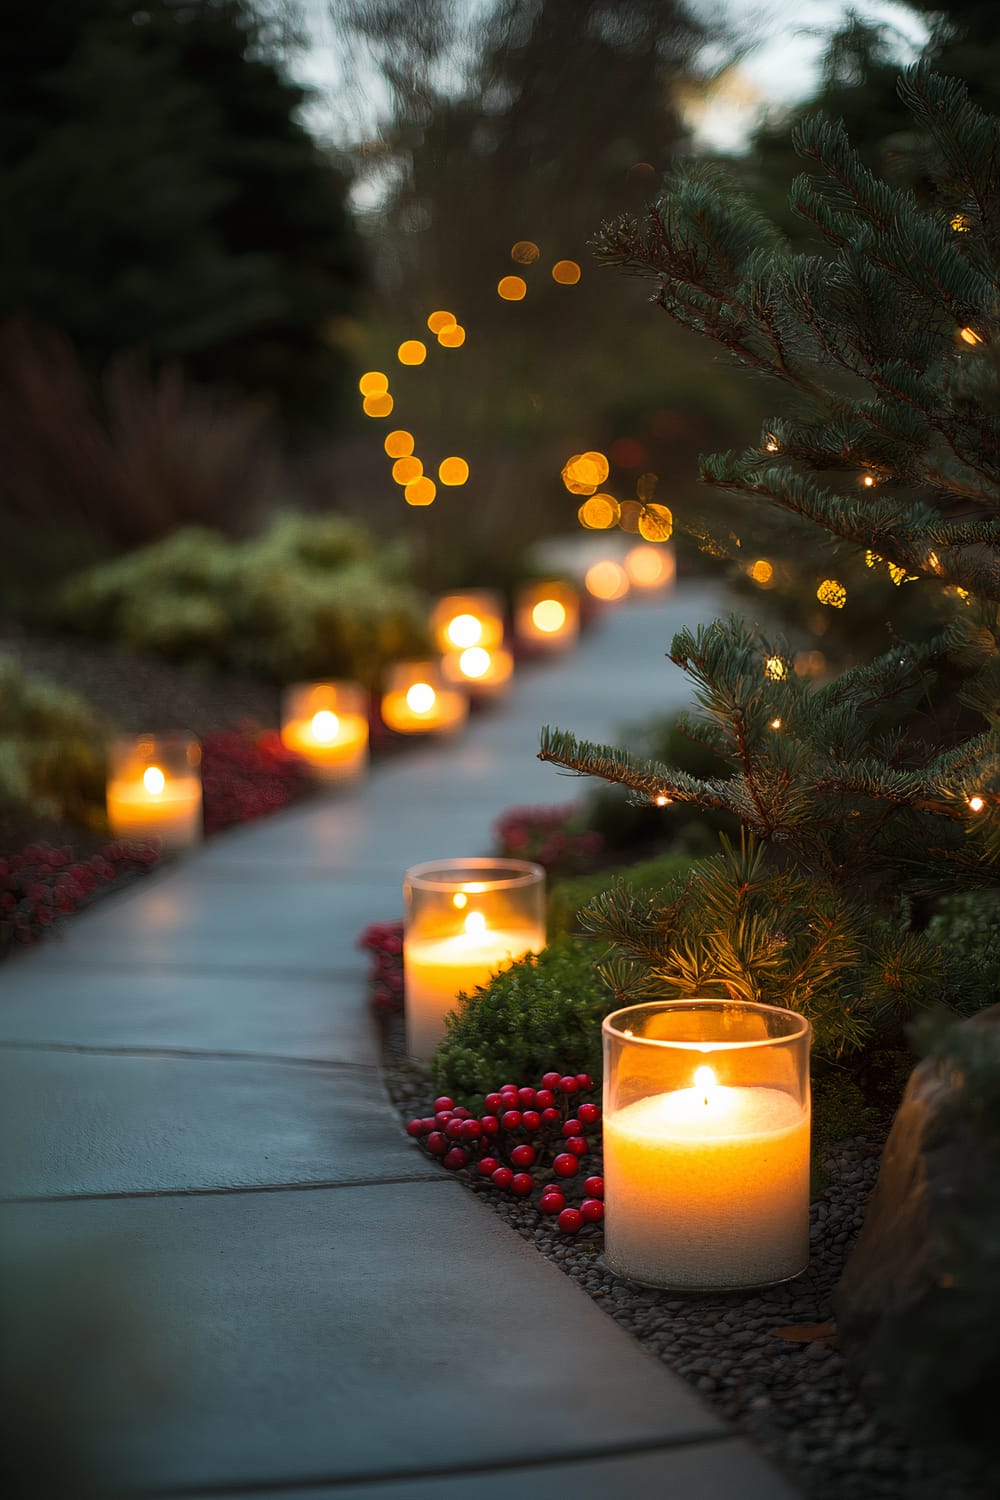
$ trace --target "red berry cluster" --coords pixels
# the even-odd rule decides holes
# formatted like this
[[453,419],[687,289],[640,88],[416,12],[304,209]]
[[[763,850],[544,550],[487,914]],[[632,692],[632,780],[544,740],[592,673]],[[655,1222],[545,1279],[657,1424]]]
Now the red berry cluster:
[[484,1096],[485,1113],[478,1117],[445,1095],[434,1101],[434,1115],[409,1121],[406,1132],[451,1171],[467,1169],[502,1190],[526,1198],[540,1185],[539,1211],[556,1217],[557,1227],[566,1234],[575,1234],[586,1224],[599,1222],[604,1214],[602,1177],[588,1177],[583,1185],[586,1195],[578,1206],[568,1206],[566,1194],[590,1147],[585,1131],[600,1124],[600,1105],[578,1097],[594,1089],[588,1074],[566,1075],[553,1071],[545,1074],[539,1087],[506,1084]]
[[209,732],[202,741],[202,773],[205,831],[212,834],[232,825],[266,815],[304,794],[311,786],[310,774],[301,759],[285,749],[276,731],[260,732],[250,725],[236,730]]
[[71,846],[57,847],[43,843],[31,843],[18,853],[0,860],[0,950],[14,943],[26,943],[36,940],[59,916],[72,913],[86,904],[99,885],[116,881],[122,874],[147,870],[160,856],[155,845],[118,840],[104,845],[100,852],[87,859],[77,859]]
[[560,874],[572,874],[590,869],[594,856],[602,851],[604,841],[600,834],[582,827],[582,808],[573,805],[547,808],[514,807],[504,812],[494,825],[494,834],[500,855],[529,859],[541,864],[549,871],[557,870]]
[[401,921],[372,923],[364,929],[357,941],[357,947],[372,953],[371,995],[372,1003],[378,1012],[384,1014],[395,1011],[403,1014],[403,970],[402,965],[403,925]]

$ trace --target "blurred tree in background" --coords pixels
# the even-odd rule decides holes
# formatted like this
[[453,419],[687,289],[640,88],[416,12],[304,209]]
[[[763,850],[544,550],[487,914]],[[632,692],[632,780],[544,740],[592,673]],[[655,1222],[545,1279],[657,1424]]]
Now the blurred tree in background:
[[[579,498],[565,492],[558,475],[572,453],[598,448],[612,460],[607,489],[620,500],[634,495],[637,476],[648,469],[660,474],[659,496],[669,501],[693,490],[697,454],[731,429],[735,413],[753,421],[754,403],[707,360],[695,341],[678,332],[667,363],[654,348],[641,293],[598,276],[587,244],[601,219],[652,200],[685,132],[674,97],[697,78],[703,30],[681,4],[659,0],[495,0],[476,8],[444,0],[329,0],[336,25],[357,38],[355,87],[364,94],[374,75],[384,81],[386,102],[379,128],[356,151],[377,272],[368,361],[389,373],[395,404],[391,419],[364,436],[377,460],[370,471],[395,526],[409,521],[432,571],[463,566],[469,577],[500,580],[532,536],[575,528]],[[397,426],[411,430],[427,474],[451,453],[468,459],[472,476],[463,490],[440,490],[432,507],[407,516],[380,449],[384,429]],[[439,349],[425,319],[437,308],[453,312],[467,335],[460,349]],[[396,364],[396,346],[404,337],[428,343],[427,363],[409,370]],[[510,276],[524,282],[523,298],[504,301],[497,285]],[[552,269],[561,260],[579,265],[579,280],[557,282]]]
[[326,416],[345,377],[345,359],[336,342],[336,322],[355,311],[361,278],[359,248],[345,204],[345,178],[297,120],[304,96],[275,59],[275,40],[248,0],[61,0],[37,0],[6,27],[0,62],[0,322],[21,318],[66,335],[95,373],[122,352],[145,355],[156,365],[176,361],[198,382],[236,388],[286,417]]

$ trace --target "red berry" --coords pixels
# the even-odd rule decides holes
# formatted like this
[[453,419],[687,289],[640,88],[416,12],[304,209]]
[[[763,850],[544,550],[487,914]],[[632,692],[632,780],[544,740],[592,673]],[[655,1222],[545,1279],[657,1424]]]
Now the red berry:
[[518,1093],[516,1088],[509,1088],[505,1087],[500,1092],[501,1104],[506,1108],[516,1107],[520,1104]]
[[523,1196],[529,1195],[534,1186],[534,1178],[527,1172],[519,1172],[512,1177],[510,1185],[511,1191],[518,1195]]
[[435,1113],[435,1120],[438,1125],[443,1128],[453,1117],[451,1111],[440,1111]]
[[456,1106],[453,1111],[454,1116],[462,1120],[466,1120],[472,1118],[472,1112],[463,1106]]
[[510,1160],[513,1165],[519,1168],[527,1168],[533,1165],[536,1155],[535,1148],[527,1144],[523,1144],[514,1148],[510,1154]]
[[459,1147],[456,1146],[451,1148],[445,1155],[443,1159],[443,1165],[450,1170],[457,1170],[465,1166],[468,1161],[468,1153]]
[[579,1168],[575,1154],[563,1153],[556,1156],[552,1163],[553,1170],[557,1176],[564,1177],[576,1176]]
[[550,1071],[543,1075],[541,1082],[543,1087],[548,1090],[555,1090],[560,1082],[561,1076],[558,1072]]
[[508,1093],[512,1092],[516,1094],[518,1086],[510,1082],[500,1084],[499,1090],[502,1094],[506,1092]]
[[558,1192],[547,1190],[543,1193],[540,1202],[540,1209],[543,1214],[554,1215],[559,1213],[566,1207],[566,1201],[564,1195]]
[[539,1130],[541,1123],[541,1114],[536,1110],[525,1110],[522,1115],[522,1127],[526,1130],[533,1132]]
[[561,1132],[563,1136],[568,1137],[578,1136],[582,1135],[582,1127],[579,1119],[573,1118],[568,1120],[563,1124]]
[[484,1115],[479,1122],[484,1135],[489,1136],[494,1136],[500,1131],[500,1120],[494,1115]]
[[424,1134],[434,1131],[437,1127],[436,1119],[433,1117],[425,1117],[421,1122],[424,1128]]
[[502,1101],[499,1092],[491,1092],[485,1096],[484,1102],[486,1110],[490,1114],[495,1114],[499,1112],[502,1106]]
[[585,1155],[589,1148],[585,1139],[581,1136],[575,1136],[566,1140],[564,1143],[566,1151],[579,1158]]
[[605,1210],[603,1202],[597,1198],[587,1198],[581,1203],[579,1211],[584,1223],[597,1222],[603,1219]]
[[501,1166],[494,1170],[491,1176],[491,1180],[498,1188],[505,1189],[509,1188],[514,1178],[514,1173],[509,1167]]
[[508,1130],[513,1130],[520,1127],[522,1118],[520,1110],[509,1109],[502,1115],[500,1123],[503,1129]]
[[464,1124],[464,1122],[456,1118],[451,1118],[447,1123],[444,1129],[445,1136],[450,1140],[457,1140],[461,1138]]
[[596,1103],[588,1102],[584,1102],[578,1107],[577,1114],[579,1120],[583,1125],[595,1123],[600,1118],[600,1108]]
[[433,1108],[435,1113],[454,1110],[454,1102],[449,1096],[441,1096],[435,1099]]
[[426,1146],[428,1151],[432,1154],[443,1155],[448,1150],[446,1139],[443,1133],[439,1131],[434,1131],[429,1134],[426,1139]]
[[561,1092],[565,1094],[570,1095],[579,1091],[580,1086],[576,1077],[572,1075],[566,1075],[559,1079],[558,1087]]
[[593,1080],[590,1075],[584,1073],[576,1074],[576,1081],[580,1089],[585,1090],[589,1090],[593,1088]]
[[411,1119],[406,1126],[406,1133],[412,1137],[419,1137],[426,1133],[423,1119]]
[[536,1089],[526,1086],[518,1089],[518,1099],[521,1105],[525,1107],[529,1107],[535,1103],[536,1097]]
[[501,1165],[499,1161],[494,1157],[482,1157],[477,1166],[477,1170],[479,1174],[485,1177],[491,1176]]
[[541,1109],[553,1106],[555,1101],[555,1096],[550,1088],[536,1090],[535,1103],[536,1108]]
[[603,1199],[604,1193],[604,1179],[600,1176],[591,1176],[586,1179],[584,1183],[584,1189],[588,1197]]
[[563,1233],[574,1234],[578,1232],[584,1222],[581,1215],[580,1211],[574,1208],[565,1208],[560,1213],[557,1220],[557,1226]]
[[460,1139],[468,1141],[474,1141],[480,1138],[483,1132],[479,1121],[474,1119],[469,1119],[461,1121],[460,1132]]
[[560,1119],[560,1111],[554,1107],[548,1107],[542,1111],[541,1118],[544,1124],[552,1124]]

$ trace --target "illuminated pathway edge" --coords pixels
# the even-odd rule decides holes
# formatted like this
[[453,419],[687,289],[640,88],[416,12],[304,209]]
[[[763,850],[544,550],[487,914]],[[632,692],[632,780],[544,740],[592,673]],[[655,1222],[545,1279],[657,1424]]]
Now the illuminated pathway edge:
[[[0,968],[0,1123],[4,1148],[2,1242],[18,1256],[26,1303],[41,1282],[43,1317],[52,1318],[55,1273],[95,1319],[136,1351],[126,1379],[93,1420],[93,1433],[132,1489],[153,1496],[437,1500],[571,1494],[581,1500],[642,1494],[792,1500],[791,1488],[662,1365],[462,1185],[434,1167],[405,1136],[383,1090],[356,937],[368,922],[401,914],[401,872],[418,860],[489,851],[491,821],[508,806],[568,802],[582,790],[533,758],[543,721],[606,740],[623,725],[681,705],[685,681],[663,656],[676,629],[715,617],[725,603],[703,587],[685,585],[664,601],[626,606],[604,618],[569,659],[523,670],[506,705],[477,717],[460,741],[418,746],[377,769],[360,791],[329,796],[234,831],[68,923],[66,933]],[[87,1374],[88,1398],[99,1398],[106,1362],[96,1358]],[[39,1331],[59,1368],[60,1322]]]

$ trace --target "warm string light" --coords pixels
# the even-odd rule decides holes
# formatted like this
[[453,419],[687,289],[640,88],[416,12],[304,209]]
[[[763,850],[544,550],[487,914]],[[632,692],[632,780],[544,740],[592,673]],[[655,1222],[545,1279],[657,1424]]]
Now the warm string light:
[[975,794],[967,800],[967,804],[970,810],[974,813],[979,813],[985,808],[985,800],[980,794]]
[[834,579],[825,579],[818,585],[816,596],[819,602],[833,608],[844,608],[847,598],[847,591],[843,584]]
[[654,800],[654,805],[661,808],[671,804],[671,799],[665,794],[661,793],[656,796]]
[[765,451],[769,453],[775,453],[779,451],[779,444],[776,438],[773,434],[768,434],[764,444]]
[[866,488],[872,488],[876,485],[877,481],[874,475],[870,473],[865,473],[861,479],[862,486]]
[[975,346],[984,343],[983,339],[974,329],[969,326],[965,326],[959,330],[959,336],[962,341],[971,346]]
[[779,656],[772,656],[767,659],[765,666],[765,676],[771,681],[782,681],[787,678],[788,670],[785,660]]
[[770,721],[770,728],[773,730],[779,730],[782,726],[782,721],[780,717],[776,717]]

